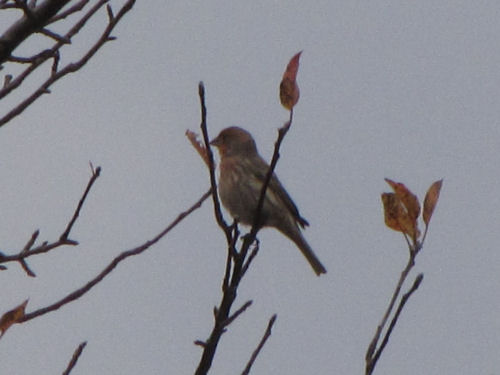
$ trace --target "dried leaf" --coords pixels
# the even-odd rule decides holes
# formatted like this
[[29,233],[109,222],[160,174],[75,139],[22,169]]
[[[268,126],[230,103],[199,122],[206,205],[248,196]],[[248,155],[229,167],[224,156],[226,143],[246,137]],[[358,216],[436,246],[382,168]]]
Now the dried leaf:
[[381,198],[383,203],[385,224],[390,228],[394,230],[404,232],[400,225],[398,219],[401,215],[403,211],[400,202],[394,193],[382,193]]
[[299,61],[302,50],[296,54],[296,55],[292,57],[288,64],[285,72],[284,72],[282,80],[280,84],[280,97],[281,103],[286,109],[291,110],[295,106],[299,99],[299,89],[296,80],[299,65]]
[[207,166],[209,166],[208,158],[206,149],[202,142],[201,143],[198,139],[198,134],[190,130],[187,130],[185,134],[193,146],[204,161]]
[[424,200],[423,213],[423,220],[427,227],[429,223],[436,205],[439,198],[440,190],[442,185],[443,179],[436,181],[430,186],[427,192]]
[[415,240],[420,236],[420,232],[417,228],[416,223],[409,215],[399,197],[394,193],[382,193],[382,202],[384,206],[384,212],[385,224],[390,228],[406,234]]
[[0,337],[2,337],[8,328],[12,325],[18,322],[24,315],[25,308],[29,300],[25,300],[23,303],[11,310],[3,314],[3,315],[0,319],[0,330],[1,332]]
[[420,205],[417,196],[412,193],[403,183],[398,183],[391,180],[385,177],[385,180],[393,189],[396,194],[403,204],[407,211],[409,216],[416,221],[420,213]]
[[381,196],[384,208],[384,216],[386,225],[391,229],[405,233],[415,241],[419,237],[420,233],[416,224],[416,220],[410,217],[404,205],[396,193],[383,193]]

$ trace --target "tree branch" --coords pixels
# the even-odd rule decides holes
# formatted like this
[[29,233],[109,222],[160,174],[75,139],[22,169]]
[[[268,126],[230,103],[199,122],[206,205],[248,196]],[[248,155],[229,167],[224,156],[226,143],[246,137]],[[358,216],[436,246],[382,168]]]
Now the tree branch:
[[[38,89],[0,119],[0,126],[2,126],[21,113],[38,98],[44,94],[50,92],[49,88],[58,80],[68,74],[76,72],[84,66],[96,53],[105,43],[116,38],[111,36],[111,32],[126,13],[131,10],[136,0],[128,0],[120,9],[118,13],[111,19],[109,19],[107,26],[95,44],[78,61],[68,64],[63,68],[57,71],[52,70],[50,77],[43,82]],[[19,86],[25,78],[44,62],[49,58],[53,57],[63,44],[67,43],[71,40],[72,36],[79,32],[91,16],[92,16],[103,6],[110,0],[99,0],[87,13],[79,22],[50,49],[50,53],[45,53],[43,57],[33,63],[22,73],[0,91],[0,99]]]
[[199,89],[199,94],[201,110],[201,121],[200,128],[201,128],[206,149],[210,176],[210,181],[212,189],[212,195],[216,220],[219,225],[224,232],[229,244],[231,237],[231,228],[227,224],[222,215],[221,206],[218,196],[217,184],[215,174],[215,164],[212,150],[210,146],[210,142],[208,134],[206,116],[207,118],[207,113],[205,101],[205,90],[203,82],[200,82],[198,87]]
[[[407,237],[405,236],[409,246],[409,258],[406,266],[402,272],[399,279],[389,304],[381,321],[377,328],[376,332],[369,345],[365,357],[366,366],[365,369],[365,375],[371,375],[380,356],[388,341],[390,335],[400,313],[400,311],[395,313],[396,314],[392,321],[391,326],[388,330],[384,338],[384,341],[381,346],[377,348],[378,343],[381,335],[393,310],[396,301],[401,291],[401,289],[415,263],[415,259],[421,249],[421,244],[417,240],[412,246],[408,241]],[[423,274],[420,274],[414,284],[416,290],[423,278]],[[408,296],[400,307],[402,309],[407,300],[415,290],[408,294]]]
[[76,364],[85,347],[87,343],[88,342],[82,342],[77,348],[74,352],[70,361],[67,367],[63,373],[63,375],[69,375]]
[[215,310],[214,326],[209,337],[206,341],[196,340],[197,344],[203,347],[203,351],[200,361],[194,375],[203,375],[207,374],[212,364],[218,344],[227,327],[228,320],[231,315],[232,306],[237,296],[237,289],[251,262],[258,250],[258,244],[247,260],[249,248],[255,242],[257,233],[260,228],[260,218],[266,191],[279,157],[279,149],[283,139],[291,125],[293,111],[290,112],[290,119],[279,131],[278,138],[276,142],[273,157],[260,193],[258,205],[256,211],[253,225],[249,233],[243,236],[243,243],[237,252],[235,246],[239,233],[236,222],[233,226],[228,226],[223,219],[217,193],[213,155],[210,148],[206,120],[205,93],[203,83],[200,81],[199,91],[202,119],[201,126],[206,146],[210,172],[210,179],[213,193],[214,207],[216,220],[225,234],[228,246],[228,253],[226,263],[226,269],[222,284],[223,295],[220,304]]
[[140,254],[155,244],[161,239],[186,217],[201,206],[204,201],[211,195],[211,190],[209,190],[193,205],[187,210],[178,215],[178,217],[161,232],[157,236],[137,247],[123,252],[112,260],[110,264],[100,272],[97,276],[81,287],[60,300],[46,307],[34,311],[25,315],[19,322],[24,322],[56,310],[65,305],[81,297],[111,273],[117,265],[128,257]]
[[32,248],[36,241],[39,235],[39,230],[35,231],[22,250],[18,254],[8,255],[0,254],[0,263],[4,263],[16,261],[19,262],[28,275],[33,277],[36,275],[29,268],[25,261],[26,258],[35,255],[45,253],[55,248],[66,245],[76,245],[79,243],[68,238],[71,230],[77,219],[90,190],[99,176],[102,168],[98,167],[94,170],[92,167],[92,175],[72,217],[63,233],[57,241],[51,243],[45,242],[34,248]]
[[34,9],[29,9],[26,5],[22,7],[23,1],[16,1],[16,5],[22,9],[23,9],[24,15],[0,36],[0,64],[4,63],[9,57],[15,48],[16,48],[31,35],[43,28],[48,21],[63,7],[71,0],[46,0]]
[[268,338],[270,337],[272,328],[276,320],[277,316],[278,315],[274,314],[269,321],[265,332],[259,344],[253,353],[247,365],[242,373],[242,375],[248,375],[250,372],[252,366],[261,350],[265,344]]
[[421,272],[416,278],[412,286],[407,293],[403,295],[393,318],[384,337],[380,346],[375,353],[372,358],[370,362],[370,374],[375,366],[380,356],[388,342],[391,334],[407,301],[411,296],[418,288],[423,279],[423,275]]

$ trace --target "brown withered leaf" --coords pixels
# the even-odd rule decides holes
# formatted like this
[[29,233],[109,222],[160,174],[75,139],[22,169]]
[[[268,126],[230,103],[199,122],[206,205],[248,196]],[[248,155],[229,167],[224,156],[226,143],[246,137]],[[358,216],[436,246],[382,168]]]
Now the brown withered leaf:
[[209,166],[208,158],[206,149],[202,142],[201,143],[198,139],[198,134],[188,129],[185,134],[202,159],[203,159],[206,165]]
[[382,193],[381,197],[384,209],[384,214],[385,224],[390,228],[394,230],[404,232],[400,225],[398,219],[401,215],[403,211],[401,205],[399,201],[394,193]]
[[427,227],[429,223],[436,205],[438,200],[443,180],[442,180],[435,181],[430,187],[427,192],[424,200],[423,211],[423,220]]
[[11,310],[3,314],[0,320],[0,332],[1,330],[0,339],[4,335],[7,329],[12,325],[20,321],[20,319],[24,317],[24,313],[28,300],[25,300],[23,303]]
[[409,217],[416,221],[420,213],[420,205],[417,196],[415,195],[402,183],[395,182],[385,177],[385,180],[393,189],[395,193],[401,201],[406,209]]
[[416,224],[416,220],[410,217],[404,205],[396,193],[383,193],[381,196],[384,208],[384,214],[385,224],[391,229],[405,233],[415,241],[420,234]]
[[298,86],[296,82],[296,78],[298,70],[299,65],[299,61],[302,50],[295,55],[291,59],[288,64],[283,76],[282,80],[280,84],[280,99],[281,103],[286,109],[291,110],[295,106],[299,99],[300,94]]

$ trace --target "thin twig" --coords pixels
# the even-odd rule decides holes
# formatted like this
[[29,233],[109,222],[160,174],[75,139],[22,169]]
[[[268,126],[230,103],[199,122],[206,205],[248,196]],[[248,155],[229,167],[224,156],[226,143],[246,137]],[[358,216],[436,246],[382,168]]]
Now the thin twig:
[[[41,57],[35,61],[26,69],[12,81],[11,84],[0,91],[0,99],[1,99],[20,86],[27,77],[42,64],[56,53],[65,43],[57,42],[53,47],[36,55]],[[105,5],[108,0],[100,0],[84,14],[76,24],[66,33],[64,37],[70,40],[74,35],[78,34],[92,16],[99,11],[101,7]]]
[[242,371],[242,375],[248,375],[258,355],[265,344],[268,338],[270,337],[272,328],[276,320],[277,316],[278,315],[274,314],[269,321],[265,332],[259,344],[253,353],[243,372]]
[[24,315],[20,322],[24,322],[45,314],[54,311],[67,304],[81,297],[106,277],[120,262],[129,257],[140,254],[155,244],[160,240],[186,217],[201,206],[204,201],[211,195],[211,190],[209,190],[193,205],[187,210],[179,214],[177,218],[155,237],[139,246],[123,252],[112,260],[108,266],[101,271],[98,275],[83,286],[69,294],[60,300],[48,306]]
[[391,334],[407,301],[411,296],[418,288],[423,279],[423,275],[421,272],[416,278],[411,288],[402,297],[397,309],[385,335],[382,341],[380,346],[375,353],[372,358],[370,362],[369,373],[371,374],[380,356],[388,342]]
[[249,236],[248,241],[250,245],[256,237],[257,232],[260,228],[260,219],[266,195],[266,191],[274,173],[274,171],[280,156],[279,152],[281,144],[289,129],[292,123],[293,117],[293,108],[291,109],[289,119],[282,127],[278,129],[278,137],[275,143],[275,146],[272,158],[264,181],[262,186],[258,202],[254,216],[253,224]]
[[40,5],[30,9],[27,2],[23,0],[15,0],[16,5],[23,10],[24,15],[10,26],[0,37],[0,64],[6,61],[13,51],[25,40],[45,26],[49,19],[52,17],[71,0],[47,0],[41,3]]
[[62,19],[66,18],[74,13],[75,13],[83,9],[85,6],[90,0],[81,0],[81,1],[77,3],[65,10],[65,11],[61,12],[50,19],[47,23],[47,25],[54,23]]
[[67,240],[74,224],[79,216],[82,207],[94,183],[100,175],[101,169],[100,165],[96,169],[92,169],[92,176],[88,183],[83,195],[82,196],[72,217],[65,230],[60,237],[61,240]]
[[[136,0],[128,0],[120,9],[119,11],[109,23],[95,44],[76,62],[70,63],[50,76],[38,89],[0,119],[0,126],[2,126],[21,113],[30,105],[42,95],[49,92],[49,87],[58,80],[68,74],[76,72],[84,66],[106,42],[115,39],[111,35],[112,30],[126,13],[131,10]],[[100,0],[68,33],[64,36],[65,40],[70,40],[73,35],[72,31],[75,30],[78,32],[88,19],[101,7],[109,0]],[[30,73],[40,65],[32,64],[29,68],[14,80],[13,80],[9,86],[0,91],[0,98],[18,86],[26,77]],[[53,47],[52,50],[60,48],[63,43],[59,41],[57,47]]]
[[10,255],[6,255],[2,254],[0,258],[0,263],[4,263],[16,261],[19,262],[28,275],[34,277],[35,275],[33,271],[31,271],[25,261],[26,258],[39,254],[45,253],[55,248],[66,245],[77,245],[77,242],[68,238],[71,231],[79,215],[85,201],[92,187],[100,174],[101,168],[97,166],[96,170],[92,169],[92,175],[82,196],[66,228],[57,241],[50,243],[45,242],[34,248],[32,247],[39,235],[39,230],[35,231],[22,250],[18,254]]
[[202,131],[204,141],[208,159],[210,179],[213,195],[214,211],[217,222],[225,233],[228,240],[231,238],[231,232],[229,227],[223,217],[220,203],[217,192],[217,184],[215,174],[215,166],[213,153],[211,148],[208,134],[206,116],[207,118],[207,113],[205,101],[205,90],[203,82],[200,82],[198,87],[201,111],[201,122],[200,127]]
[[227,326],[231,324],[234,320],[251,306],[253,302],[251,299],[244,304],[229,317],[228,318],[224,323],[225,326]]
[[[365,357],[365,361],[366,365],[365,370],[365,375],[371,375],[383,349],[377,348],[380,337],[394,308],[394,305],[400,293],[402,287],[415,263],[415,259],[421,249],[421,245],[416,241],[413,246],[409,243],[409,258],[406,266],[402,272],[399,279],[388,306],[380,323],[377,327],[375,334],[368,347]],[[387,333],[386,335],[388,341]],[[418,284],[420,284],[420,280]]]
[[251,253],[250,254],[247,258],[242,268],[242,275],[244,275],[248,269],[251,263],[258,253],[260,244],[258,239],[256,238],[254,242],[254,246]]
[[53,39],[58,42],[60,42],[64,44],[71,44],[71,40],[48,29],[44,28],[43,28],[38,32]]
[[87,343],[88,342],[82,342],[77,348],[74,352],[70,361],[67,367],[63,373],[63,375],[69,375],[76,364],[85,347]]

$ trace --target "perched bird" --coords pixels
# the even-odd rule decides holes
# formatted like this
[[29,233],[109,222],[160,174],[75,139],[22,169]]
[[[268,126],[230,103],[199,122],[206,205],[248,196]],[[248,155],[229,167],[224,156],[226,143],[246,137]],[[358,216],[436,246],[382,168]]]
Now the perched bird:
[[[253,225],[254,215],[269,166],[258,153],[256,144],[250,133],[239,127],[230,127],[221,131],[219,135],[209,143],[218,148],[220,156],[220,168],[219,193],[222,203],[232,216],[241,223],[247,225]],[[275,175],[273,174],[267,189],[261,214],[261,227],[274,227],[294,242],[308,261],[318,276],[327,271],[304,238],[299,227],[303,228],[309,224],[305,219],[301,217],[296,206]]]

